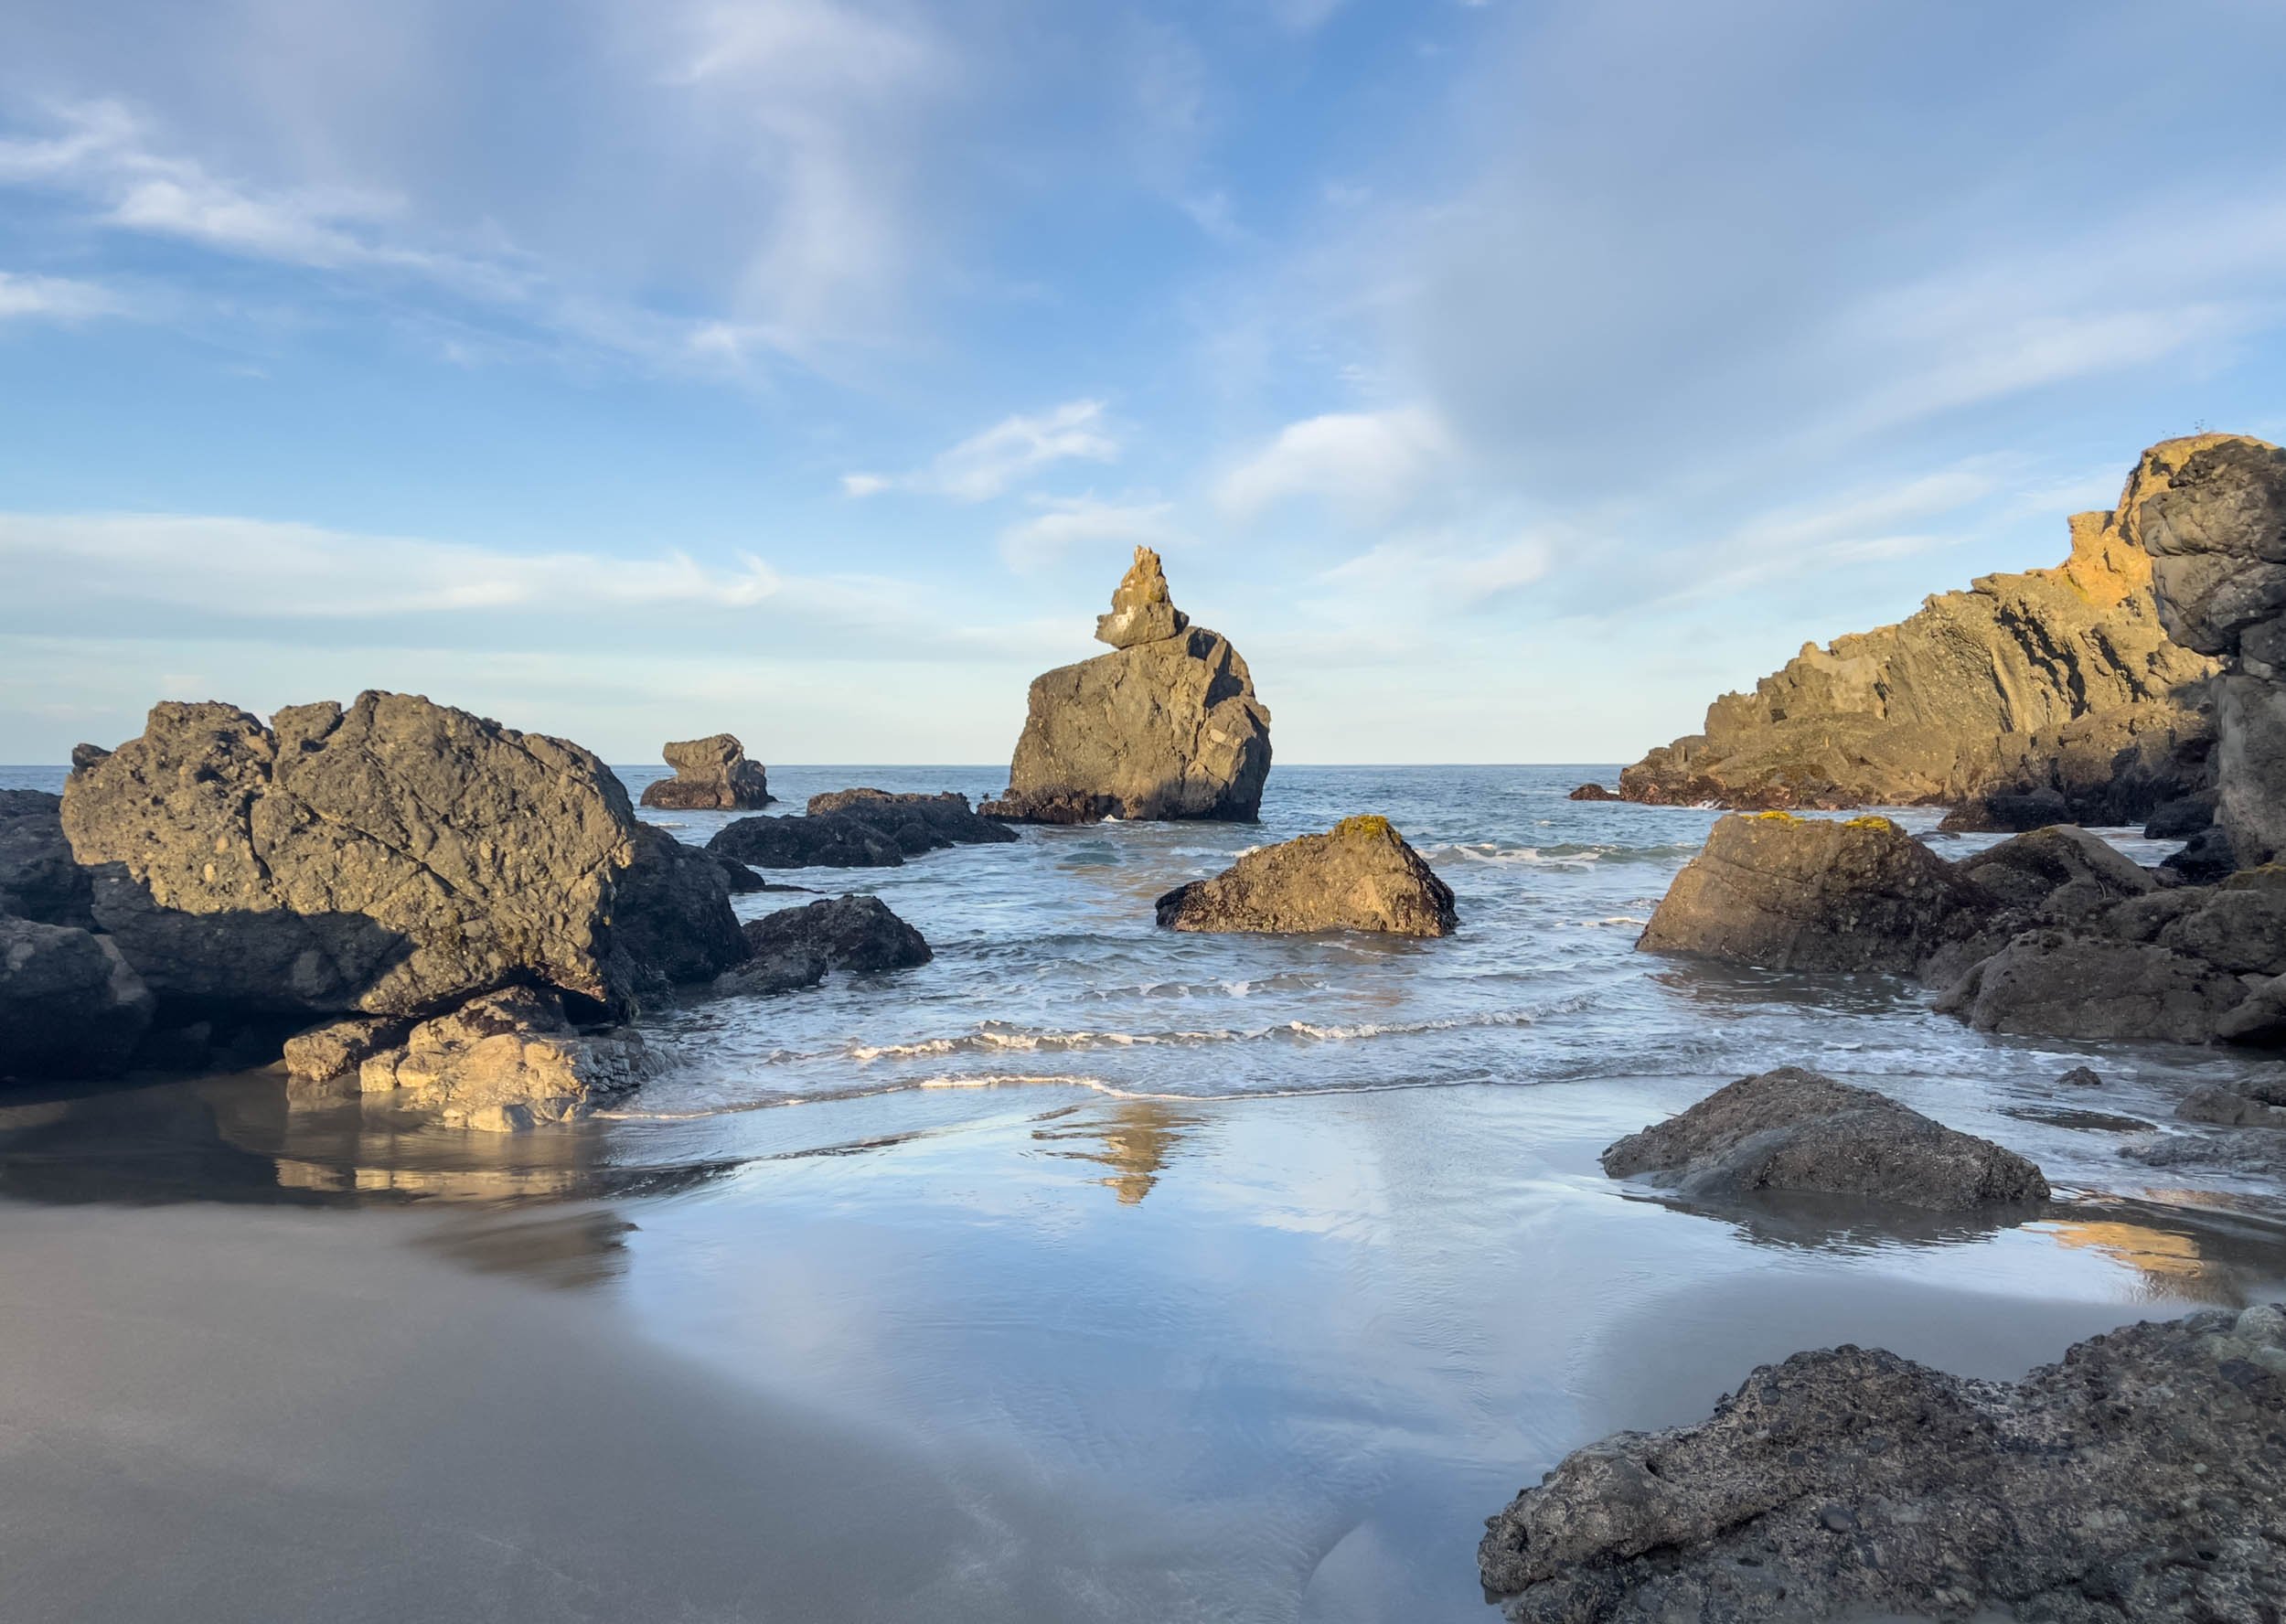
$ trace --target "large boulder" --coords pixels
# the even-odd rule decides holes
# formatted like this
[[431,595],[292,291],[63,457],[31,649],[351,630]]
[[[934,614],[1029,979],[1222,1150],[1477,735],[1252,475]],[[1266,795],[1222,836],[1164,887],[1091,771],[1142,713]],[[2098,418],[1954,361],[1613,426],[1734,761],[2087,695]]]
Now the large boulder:
[[847,815],[871,824],[889,834],[908,855],[967,844],[1013,843],[1020,838],[1005,823],[976,813],[966,796],[951,790],[934,794],[888,792],[860,787],[813,796],[806,809],[812,817]]
[[2091,1041],[2148,1039],[2184,1043],[2201,1043],[2216,1038],[2217,1021],[2246,999],[2248,988],[2238,977],[2168,946],[2067,929],[2024,931],[1969,969],[1937,1002],[1939,1011],[1960,1015],[1978,1031]]
[[1179,931],[1291,933],[1345,930],[1420,936],[1445,936],[1458,926],[1453,892],[1383,817],[1347,817],[1328,833],[1307,836],[1244,854],[1233,866],[1212,879],[1191,881],[1160,897],[1155,905],[1158,924]]
[[0,1077],[50,1079],[112,1076],[123,1070],[151,1022],[155,1007],[153,996],[111,940],[74,927],[0,915]]
[[2207,732],[2190,687],[2215,671],[2213,661],[2168,637],[2153,597],[2152,562],[2129,532],[2125,502],[2119,510],[2073,518],[2070,555],[2060,568],[1982,577],[1966,591],[1938,594],[1901,623],[1803,650],[1750,693],[1724,695],[1708,709],[1704,732],[1656,750],[1621,774],[1621,794],[1632,800],[1755,808],[1965,802],[1985,794],[2055,793],[2072,822],[2139,822],[2155,805],[2201,787]]
[[2251,1619],[2286,1616],[2286,1576],[2274,1534],[2286,1522],[2286,1312],[2268,1305],[2138,1325],[2083,1342],[2016,1384],[1955,1378],[1880,1351],[1842,1346],[1758,1368],[1698,1426],[1618,1435],[1575,1452],[1490,1520],[1478,1555],[1482,1584],[1521,1624],[1666,1624],[1683,1619],[1747,1624],[1848,1618],[2015,1618],[2075,1621],[2172,1619]]
[[1978,932],[1996,907],[1995,899],[1887,818],[1821,819],[1775,812],[1718,819],[1701,853],[1680,872],[1637,944],[1640,950],[1714,957],[1780,970],[1914,972],[1939,951]]
[[923,935],[875,896],[849,894],[768,914],[747,923],[743,929],[751,951],[756,958],[769,958],[795,952],[815,955],[832,969],[868,973],[918,967],[930,962],[933,953]]
[[[347,709],[329,701],[280,710],[270,726],[229,704],[166,702],[153,708],[144,734],[75,770],[63,795],[62,821],[79,863],[91,870],[93,917],[161,999],[251,1010],[422,1015],[510,982],[547,983],[596,1009],[625,1010],[662,969],[614,935],[624,885],[647,848],[621,784],[592,753],[561,740],[521,732],[416,696],[367,692]],[[649,948],[685,931],[722,942],[729,903],[716,892],[690,917],[660,917]]]
[[744,940],[728,901],[732,890],[729,871],[742,867],[706,849],[685,844],[666,830],[638,823],[634,834],[634,860],[619,879],[613,900],[612,945],[615,975],[646,999],[656,998],[675,986],[707,981],[746,957]]
[[774,798],[769,792],[764,765],[746,759],[741,742],[732,734],[721,733],[701,739],[669,743],[662,747],[662,758],[676,770],[675,777],[655,781],[644,788],[640,805],[665,809],[754,809],[769,805]]
[[88,873],[79,866],[62,827],[60,797],[41,791],[0,789],[0,914],[52,924],[92,928],[91,889]]
[[1097,633],[1116,652],[1048,672],[1031,684],[1027,721],[1014,753],[1007,794],[979,809],[987,815],[1018,821],[1075,822],[1088,817],[1254,819],[1270,765],[1269,712],[1255,696],[1245,662],[1222,636],[1192,625],[1170,605],[1156,553],[1141,547]]
[[2217,816],[2241,862],[2260,862],[2286,850],[2286,450],[2246,436],[2208,434],[2163,443],[2143,453],[2121,501],[2124,528],[2151,559],[2159,617],[2179,644],[2223,661],[2227,673],[2215,687]]
[[1725,1201],[1759,1191],[1787,1191],[1864,1197],[1934,1211],[1951,1212],[2045,1200],[2049,1187],[2036,1166],[1992,1142],[1953,1130],[1875,1092],[1842,1084],[1801,1068],[1785,1067],[1735,1082],[1676,1116],[1614,1143],[1600,1158],[1610,1177],[1640,1177],[1692,1200]]
[[1955,865],[1956,871],[2009,906],[2032,910],[2045,917],[2064,920],[2078,918],[2114,903],[2155,892],[2158,881],[2109,842],[2081,828],[2064,825],[2040,828],[2005,840]]
[[402,1047],[382,1050],[361,1062],[358,1086],[365,1095],[389,1095],[389,1102],[433,1113],[443,1123],[486,1131],[506,1131],[576,1117],[632,1089],[660,1069],[633,1029],[582,1033],[570,1023],[559,995],[520,986],[486,994],[450,1012],[413,1026]]

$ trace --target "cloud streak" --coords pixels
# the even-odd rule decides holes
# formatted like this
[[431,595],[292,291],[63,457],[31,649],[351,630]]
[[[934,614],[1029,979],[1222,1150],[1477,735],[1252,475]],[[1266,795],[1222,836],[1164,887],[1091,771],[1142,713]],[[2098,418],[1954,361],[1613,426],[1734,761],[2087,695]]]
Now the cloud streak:
[[1084,399],[1069,401],[1039,414],[1013,415],[945,450],[920,467],[900,475],[854,473],[842,475],[841,486],[846,496],[861,498],[897,489],[944,497],[961,503],[978,503],[1000,496],[1026,477],[1054,464],[1070,460],[1108,463],[1119,457],[1121,443],[1106,426],[1105,402]]

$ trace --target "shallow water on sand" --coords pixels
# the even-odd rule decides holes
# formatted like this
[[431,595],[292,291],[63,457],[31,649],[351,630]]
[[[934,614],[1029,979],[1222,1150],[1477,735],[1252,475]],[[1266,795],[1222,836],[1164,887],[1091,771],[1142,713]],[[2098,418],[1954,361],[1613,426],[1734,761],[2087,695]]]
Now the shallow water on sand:
[[[2120,1321],[2279,1294],[2286,1247],[2273,1190],[2120,1161],[2119,1146],[2160,1131],[2184,1089],[2262,1063],[2196,1051],[1995,1042],[1928,1012],[1924,993],[1889,979],[1764,976],[1635,956],[1634,934],[1714,815],[1563,800],[1591,768],[1278,769],[1261,827],[1027,830],[1019,844],[934,853],[896,871],[785,876],[826,890],[876,890],[935,945],[932,966],[778,999],[692,1005],[658,1020],[681,1063],[608,1118],[510,1138],[450,1132],[360,1105],[293,1100],[269,1074],[101,1091],[16,1090],[1,1108],[0,1398],[0,1562],[34,1618],[541,1618],[1457,1619],[1487,1618],[1472,1560],[1481,1520],[1570,1448],[1612,1429],[1693,1420],[1756,1362],[1837,1340],[1877,1342],[1973,1374],[2011,1375]],[[1689,1213],[1602,1178],[1597,1150],[1732,1076],[1791,1061],[1868,1084],[2040,1160],[2060,1199],[2024,1223],[1920,1220],[1810,1203]],[[1462,933],[1426,945],[1177,935],[1152,928],[1150,899],[1246,849],[1369,810],[1389,814],[1457,889]],[[997,771],[774,770],[788,803],[848,785],[992,791]],[[2106,1076],[2099,1091],[2052,1086],[2082,1061]],[[725,817],[660,816],[701,840]],[[742,914],[806,899],[743,897]]]

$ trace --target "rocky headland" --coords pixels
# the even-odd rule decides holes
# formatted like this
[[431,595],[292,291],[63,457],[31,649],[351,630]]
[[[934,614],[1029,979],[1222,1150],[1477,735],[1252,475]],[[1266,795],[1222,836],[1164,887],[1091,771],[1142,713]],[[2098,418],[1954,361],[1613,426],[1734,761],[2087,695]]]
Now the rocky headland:
[[1755,809],[1940,804],[1960,807],[1963,825],[2017,829],[2052,822],[2141,823],[2163,804],[2196,796],[2204,787],[2214,726],[2204,708],[2217,651],[2176,634],[2163,614],[2144,536],[2152,500],[2165,508],[2177,475],[2204,454],[2256,455],[2261,443],[2220,435],[2154,446],[2137,465],[2115,509],[2074,517],[2069,555],[2060,567],[1981,577],[1968,590],[1936,594],[1901,623],[1803,650],[1748,694],[1726,694],[1710,706],[1703,732],[1653,751],[1621,774],[1621,796],[1632,801]]
[[1015,750],[1006,794],[979,808],[986,816],[1022,822],[1072,824],[1114,817],[1127,820],[1189,818],[1251,820],[1256,817],[1270,763],[1269,711],[1255,696],[1246,665],[1225,637],[1191,624],[1173,604],[1157,552],[1138,547],[1133,564],[1116,590],[1111,612],[1099,618],[1095,636],[1115,652],[1045,673],[1031,684],[1027,721]]
[[675,771],[675,777],[655,781],[645,788],[640,798],[641,806],[664,809],[744,810],[760,808],[773,803],[764,764],[747,760],[741,742],[730,733],[720,733],[701,739],[669,743],[662,746],[662,757]]
[[1220,875],[1188,883],[1159,898],[1155,913],[1159,925],[1178,931],[1293,933],[1345,930],[1416,936],[1445,936],[1458,926],[1453,892],[1383,817],[1365,816],[1345,818],[1331,830],[1248,852]]

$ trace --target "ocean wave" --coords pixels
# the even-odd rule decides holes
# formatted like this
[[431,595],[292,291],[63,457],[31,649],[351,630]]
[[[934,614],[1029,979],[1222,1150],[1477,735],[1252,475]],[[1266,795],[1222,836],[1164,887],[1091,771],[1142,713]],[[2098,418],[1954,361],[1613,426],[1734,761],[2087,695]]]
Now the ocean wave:
[[1586,995],[1576,995],[1539,1010],[1496,1010],[1409,1020],[1319,1023],[1298,1019],[1261,1028],[1130,1032],[1122,1031],[1048,1031],[988,1026],[974,1032],[886,1045],[851,1045],[846,1057],[862,1063],[1001,1052],[1068,1052],[1146,1047],[1192,1047],[1216,1044],[1288,1042],[1341,1042],[1467,1030],[1530,1026],[1554,1013],[1569,1012],[1584,1005]]

